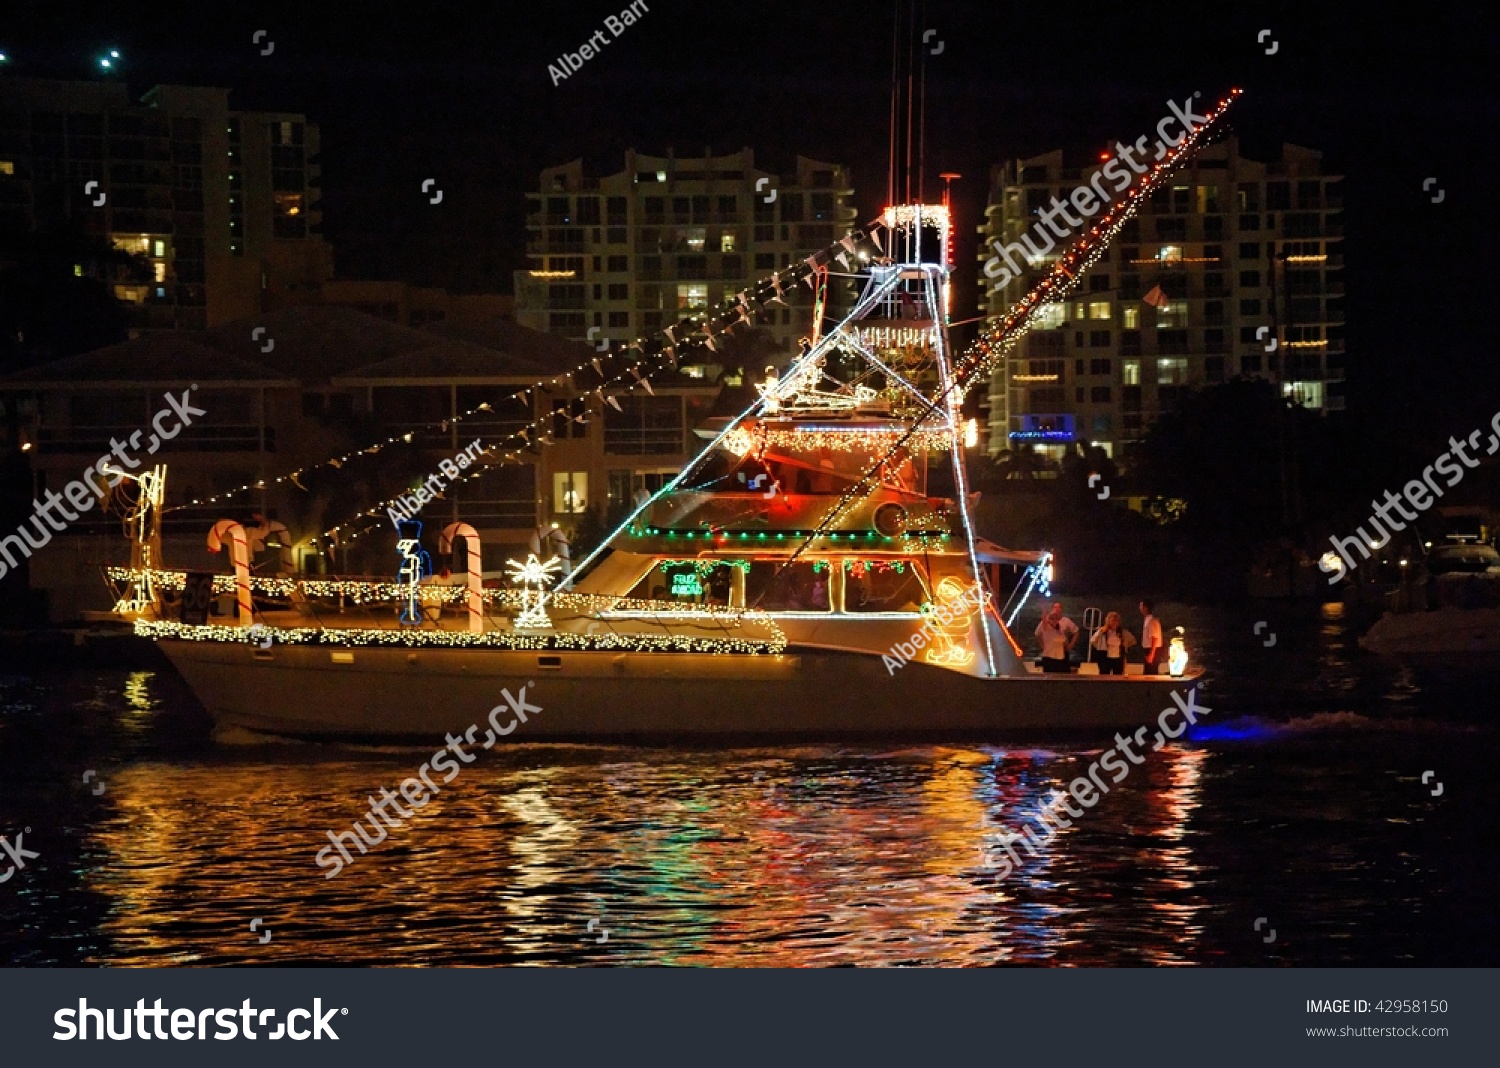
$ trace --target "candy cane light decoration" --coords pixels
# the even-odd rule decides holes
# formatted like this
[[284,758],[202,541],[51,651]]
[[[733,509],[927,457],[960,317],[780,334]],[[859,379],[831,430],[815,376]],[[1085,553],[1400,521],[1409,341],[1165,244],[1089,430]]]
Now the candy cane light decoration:
[[454,538],[461,537],[465,539],[468,588],[467,596],[469,620],[469,630],[475,634],[484,630],[483,611],[483,596],[480,541],[478,533],[471,525],[464,523],[451,523],[440,532],[439,553],[451,553]]
[[230,547],[230,556],[234,572],[239,625],[249,627],[253,621],[253,608],[251,598],[248,543],[245,528],[240,524],[228,519],[217,521],[208,535],[207,546],[210,552],[219,553],[227,540]]

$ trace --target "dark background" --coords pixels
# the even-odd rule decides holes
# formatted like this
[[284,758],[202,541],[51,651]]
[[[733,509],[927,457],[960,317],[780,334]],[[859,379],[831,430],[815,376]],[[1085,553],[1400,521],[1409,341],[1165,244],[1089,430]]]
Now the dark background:
[[[499,5],[376,2],[357,4],[8,3],[0,33],[14,75],[99,77],[92,58],[113,46],[134,95],[159,82],[229,86],[232,107],[302,111],[323,130],[323,231],[335,247],[340,278],[395,278],[462,291],[510,290],[510,271],[524,266],[524,198],[541,168],[583,156],[595,174],[618,171],[627,146],[649,153],[756,150],[758,165],[785,171],[798,153],[852,166],[862,219],[885,203],[893,2],[703,3],[649,0],[649,11],[568,80],[554,87],[546,68],[562,52],[575,50],[626,4],[610,3]],[[1250,151],[1274,153],[1281,140],[1320,149],[1331,171],[1345,175],[1350,418],[1373,450],[1398,437],[1430,458],[1428,444],[1488,422],[1495,405],[1490,298],[1482,275],[1495,225],[1497,16],[1490,10],[1406,9],[1391,19],[1365,6],[1259,5],[1253,13],[1190,5],[1025,5],[928,2],[916,22],[944,44],[928,65],[928,197],[938,195],[938,171],[959,171],[959,320],[974,316],[976,233],[992,163],[1061,147],[1084,154],[1155,129],[1169,98],[1214,100],[1236,85],[1246,90],[1229,123]],[[429,205],[419,186],[431,176],[445,193],[441,206]],[[276,50],[263,58],[251,35],[265,29]],[[1435,205],[1421,184],[1434,176],[1445,200]],[[1278,44],[1273,56],[1256,39],[1264,28]]]

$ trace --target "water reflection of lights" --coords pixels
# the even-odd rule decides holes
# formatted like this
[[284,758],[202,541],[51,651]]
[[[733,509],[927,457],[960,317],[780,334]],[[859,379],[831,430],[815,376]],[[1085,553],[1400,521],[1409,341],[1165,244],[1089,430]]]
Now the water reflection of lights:
[[581,835],[579,826],[561,815],[549,801],[547,783],[543,781],[509,792],[500,798],[500,804],[525,825],[526,829],[510,841],[509,848],[513,858],[513,888],[504,894],[504,907],[509,914],[522,941],[518,948],[530,952],[541,951],[552,937],[555,925],[547,920],[549,895],[526,892],[557,884],[557,871],[568,867],[570,854]]
[[[789,966],[1109,960],[1127,931],[1132,959],[1176,963],[1197,938],[1202,878],[1189,846],[1208,752],[1166,746],[1089,811],[1003,882],[983,866],[983,850],[1005,828],[1020,830],[1038,801],[1069,783],[1098,753],[946,748],[812,760],[779,756],[756,782],[740,763],[729,776],[697,757],[512,767],[476,764],[338,880],[324,884],[310,859],[326,827],[346,826],[378,783],[398,781],[405,762],[353,761],[185,768],[141,763],[111,778],[109,804],[91,837],[85,889],[108,900],[101,959],[136,965],[193,959],[205,964],[272,959],[380,964],[566,962]],[[265,948],[224,935],[266,911],[274,900],[277,941]],[[584,934],[586,921],[598,916],[613,933],[606,947]],[[1131,919],[1143,912],[1164,918],[1143,931]],[[187,928],[160,923],[169,916],[196,917]],[[1102,889],[1123,878],[1133,894]]]
[[154,714],[160,702],[152,695],[151,688],[156,673],[148,671],[130,672],[127,677],[123,689],[124,702],[121,708],[120,725],[129,734],[142,735],[150,728]]
[[1153,814],[1159,822],[1151,832],[1152,837],[1176,843],[1147,851],[1156,858],[1150,866],[1161,873],[1155,883],[1164,892],[1152,893],[1151,907],[1174,937],[1147,950],[1148,961],[1153,965],[1190,963],[1190,950],[1205,931],[1197,919],[1209,907],[1197,892],[1203,869],[1193,860],[1193,849],[1188,845],[1190,821],[1200,806],[1199,788],[1203,770],[1212,754],[1202,749],[1168,746],[1157,756],[1164,761],[1167,784],[1151,793]]

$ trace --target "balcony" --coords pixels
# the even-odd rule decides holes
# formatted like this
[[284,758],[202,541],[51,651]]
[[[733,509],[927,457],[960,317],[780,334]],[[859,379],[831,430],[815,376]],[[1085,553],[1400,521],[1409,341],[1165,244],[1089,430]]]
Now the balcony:
[[536,502],[530,498],[470,499],[465,498],[457,501],[457,512],[461,519],[478,528],[496,528],[526,530],[534,527],[538,523]]
[[[58,453],[90,454],[96,457],[112,451],[112,439],[129,443],[133,435],[139,435],[137,440],[142,443],[139,452],[142,460],[150,441],[150,431],[143,433],[140,425],[96,427],[82,426],[65,428],[43,427],[38,430],[38,445],[42,450]],[[261,428],[257,425],[242,425],[196,425],[184,428],[173,440],[162,445],[159,452],[204,452],[261,451]],[[274,452],[274,429],[265,428],[266,452]]]
[[683,433],[681,429],[631,428],[606,428],[604,434],[604,450],[606,454],[622,456],[649,455],[678,455],[684,451]]

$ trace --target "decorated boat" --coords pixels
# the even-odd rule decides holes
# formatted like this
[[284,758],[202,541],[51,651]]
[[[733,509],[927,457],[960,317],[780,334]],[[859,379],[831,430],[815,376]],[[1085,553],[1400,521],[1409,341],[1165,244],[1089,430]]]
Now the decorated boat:
[[[462,522],[443,527],[432,549],[451,556],[460,584],[434,585],[418,519],[392,515],[402,566],[393,580],[250,575],[251,548],[268,534],[225,519],[208,532],[208,548],[228,553],[231,572],[213,575],[164,569],[152,544],[152,508],[160,503],[162,471],[143,482],[135,564],[111,572],[123,590],[118,612],[159,645],[221,727],[302,739],[422,740],[473,733],[507,690],[544,711],[530,715],[516,740],[965,733],[1025,729],[1121,727],[1148,722],[1202,673],[1178,655],[1171,676],[1040,674],[1011,629],[1028,596],[1047,591],[1051,554],[1003,549],[975,533],[964,459],[973,435],[962,414],[963,396],[1001,346],[994,330],[963,360],[948,345],[952,221],[946,204],[890,207],[875,223],[740,298],[740,317],[778,299],[784,285],[834,269],[857,280],[859,297],[843,321],[810,337],[783,374],[768,369],[745,410],[704,424],[702,452],[585,558],[566,566],[559,558],[512,561],[510,586],[496,589],[482,582],[475,530]],[[209,618],[206,607],[219,595],[234,602],[226,617]],[[706,314],[695,326],[711,340],[717,324]],[[670,329],[663,346],[687,343]]]

